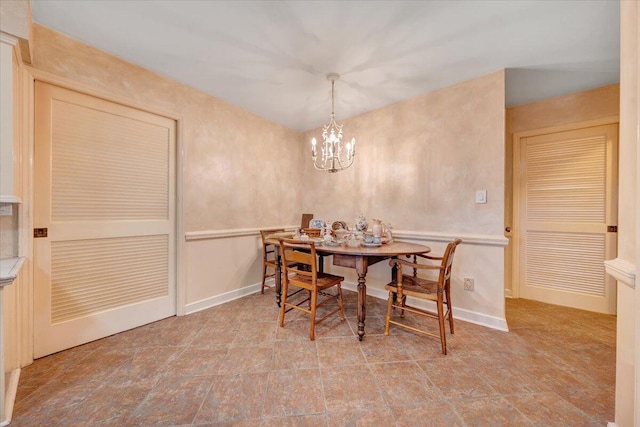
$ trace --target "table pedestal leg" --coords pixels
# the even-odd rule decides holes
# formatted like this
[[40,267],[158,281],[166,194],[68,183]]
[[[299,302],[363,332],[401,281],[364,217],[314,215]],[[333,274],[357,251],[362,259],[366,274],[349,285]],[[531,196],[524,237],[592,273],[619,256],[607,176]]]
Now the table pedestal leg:
[[366,303],[366,288],[365,279],[364,275],[359,275],[357,288],[358,292],[358,304],[357,308],[358,328],[358,339],[362,342],[365,332]]
[[276,302],[278,307],[282,306],[281,305],[281,300],[282,286],[281,282],[282,262],[280,252],[280,248],[276,247],[275,253],[276,257],[276,263],[275,282]]

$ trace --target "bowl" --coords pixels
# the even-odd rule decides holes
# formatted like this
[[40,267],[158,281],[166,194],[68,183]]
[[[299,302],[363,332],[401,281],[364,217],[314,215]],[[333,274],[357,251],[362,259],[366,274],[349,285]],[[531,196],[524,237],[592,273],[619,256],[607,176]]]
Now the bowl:
[[334,233],[337,239],[343,239],[349,235],[351,231],[340,229],[337,230],[334,230]]
[[347,239],[346,242],[347,246],[352,248],[356,248],[360,246],[360,240],[356,239]]

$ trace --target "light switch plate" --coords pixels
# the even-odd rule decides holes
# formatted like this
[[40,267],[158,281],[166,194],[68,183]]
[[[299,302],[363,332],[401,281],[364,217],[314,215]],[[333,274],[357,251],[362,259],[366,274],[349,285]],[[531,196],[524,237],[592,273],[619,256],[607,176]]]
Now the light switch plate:
[[487,191],[485,190],[478,190],[476,191],[475,202],[478,204],[486,204],[487,202]]

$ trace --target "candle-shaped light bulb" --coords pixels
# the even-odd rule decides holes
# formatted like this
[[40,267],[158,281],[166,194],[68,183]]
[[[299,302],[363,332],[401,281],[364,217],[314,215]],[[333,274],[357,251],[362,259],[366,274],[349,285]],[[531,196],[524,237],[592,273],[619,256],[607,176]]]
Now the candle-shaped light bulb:
[[351,144],[352,154],[353,155],[355,155],[355,146],[356,142],[355,138],[352,138]]
[[316,144],[317,142],[315,138],[312,138],[311,145],[312,143],[312,156],[315,157],[316,157]]

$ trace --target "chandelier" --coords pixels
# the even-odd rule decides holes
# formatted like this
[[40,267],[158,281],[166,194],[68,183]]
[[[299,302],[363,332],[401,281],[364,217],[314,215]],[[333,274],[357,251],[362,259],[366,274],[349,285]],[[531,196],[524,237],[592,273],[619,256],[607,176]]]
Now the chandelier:
[[320,156],[318,156],[317,144],[316,137],[311,140],[313,166],[318,170],[325,170],[331,173],[334,173],[347,168],[353,164],[355,154],[355,137],[343,147],[342,142],[342,125],[338,125],[335,121],[334,102],[334,89],[335,81],[339,79],[339,75],[334,73],[329,73],[326,78],[331,82],[331,114],[329,124],[323,126],[323,131],[322,135],[323,141],[320,148]]

